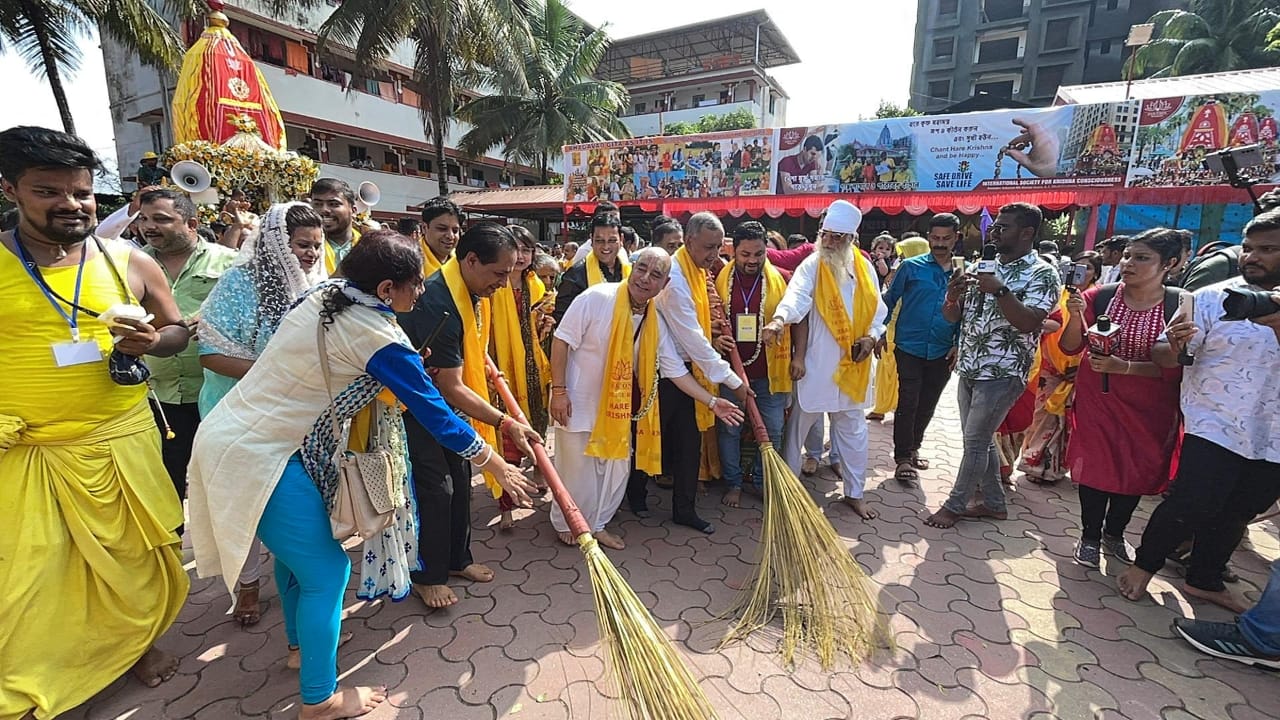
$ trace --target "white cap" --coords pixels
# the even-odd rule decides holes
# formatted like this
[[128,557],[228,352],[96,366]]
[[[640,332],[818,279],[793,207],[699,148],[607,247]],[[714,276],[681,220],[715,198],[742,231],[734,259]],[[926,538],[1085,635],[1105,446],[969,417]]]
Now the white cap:
[[852,234],[857,232],[862,219],[862,212],[853,204],[844,200],[837,200],[829,206],[821,229],[843,234]]

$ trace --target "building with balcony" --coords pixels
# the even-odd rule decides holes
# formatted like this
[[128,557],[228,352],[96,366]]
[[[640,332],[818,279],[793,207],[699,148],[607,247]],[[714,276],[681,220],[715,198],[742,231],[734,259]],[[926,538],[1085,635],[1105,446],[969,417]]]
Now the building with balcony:
[[748,110],[761,128],[785,125],[787,95],[778,82],[767,73],[768,69],[800,62],[795,51],[766,11],[760,10],[612,41],[596,76],[624,84],[631,94],[631,105],[622,119],[634,136],[659,135],[667,125],[682,121],[695,122],[705,115],[721,116],[740,109]]
[[1059,86],[1122,80],[1129,51],[1124,42],[1132,25],[1146,22],[1154,13],[1167,9],[1186,9],[1186,0],[918,0],[910,106],[923,112],[940,112],[955,104],[979,96],[1038,106],[1051,105]]
[[[322,54],[316,48],[316,33],[329,12],[327,7],[315,12],[293,11],[288,18],[273,17],[259,0],[235,0],[221,10],[230,18],[230,30],[256,61],[279,106],[285,124],[287,148],[315,158],[320,164],[320,176],[342,178],[354,187],[365,180],[378,184],[383,198],[373,214],[384,219],[415,216],[414,207],[438,194],[438,175],[446,174],[451,191],[534,185],[538,176],[532,168],[508,165],[496,151],[482,158],[470,159],[453,149],[469,127],[456,122],[446,137],[446,167],[438,167],[431,139],[425,132],[418,95],[408,88],[413,52],[407,45],[394,54],[388,66],[373,77],[360,74],[350,52],[332,45]],[[137,185],[131,171],[145,151],[159,152],[173,143],[169,114],[177,75],[141,65],[134,55],[103,34],[102,43],[117,151],[126,190]],[[190,45],[204,29],[203,20],[178,25],[186,43]]]

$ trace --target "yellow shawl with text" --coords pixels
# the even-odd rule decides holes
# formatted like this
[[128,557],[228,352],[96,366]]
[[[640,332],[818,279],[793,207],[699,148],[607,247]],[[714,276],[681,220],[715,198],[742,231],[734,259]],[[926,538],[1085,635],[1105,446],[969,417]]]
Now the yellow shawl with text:
[[[633,326],[628,281],[624,280],[619,287],[612,316],[603,383],[596,418],[585,452],[587,456],[610,460],[624,460],[630,458],[631,446],[630,424],[634,413],[645,412],[636,422],[635,467],[652,475],[661,475],[661,430],[657,396],[651,392],[658,379],[659,323],[652,309],[652,302],[648,303],[639,333],[638,353],[634,345],[636,338]],[[633,377],[639,382],[641,408],[632,407]],[[654,398],[651,407],[643,407],[650,396]]]
[[[790,334],[784,332],[779,342],[762,350],[766,353],[770,391],[775,394],[791,392],[792,386],[789,369],[791,353]],[[763,266],[765,288],[762,303],[763,318],[766,323],[772,318],[777,306],[781,301],[786,291],[786,281],[773,265],[766,261]],[[716,281],[717,290],[725,304],[726,312],[730,312],[732,300],[729,296],[728,284],[734,270],[735,262],[729,262],[720,272]],[[734,328],[733,320],[729,318],[730,330]],[[763,327],[763,323],[759,323],[758,332]]]
[[[490,331],[491,315],[490,299],[482,298],[473,304],[472,297],[462,277],[459,263],[455,257],[445,262],[440,270],[449,289],[462,326],[463,381],[466,386],[486,401],[490,400],[485,359]],[[469,421],[476,432],[499,453],[495,428],[472,417]],[[494,497],[499,497],[502,491],[495,478],[486,472],[485,481]]]
[[813,306],[843,351],[832,380],[837,387],[852,400],[859,403],[864,403],[871,375],[871,363],[868,359],[855,363],[852,359],[852,346],[857,339],[868,335],[878,303],[877,281],[869,262],[855,248],[854,257],[854,268],[856,283],[853,301],[853,315],[852,320],[845,306],[839,283],[829,265],[819,258]]

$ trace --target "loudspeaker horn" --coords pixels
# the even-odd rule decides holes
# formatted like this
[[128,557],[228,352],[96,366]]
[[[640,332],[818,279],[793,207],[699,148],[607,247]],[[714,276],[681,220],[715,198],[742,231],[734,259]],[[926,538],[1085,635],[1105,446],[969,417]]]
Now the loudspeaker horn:
[[381,197],[379,188],[375,183],[368,181],[364,181],[358,186],[357,193],[357,201],[356,206],[358,211],[362,213],[366,212],[380,202]]
[[212,187],[212,179],[209,171],[202,164],[189,160],[176,162],[170,172],[170,178],[172,182],[184,191],[193,195],[200,194]]

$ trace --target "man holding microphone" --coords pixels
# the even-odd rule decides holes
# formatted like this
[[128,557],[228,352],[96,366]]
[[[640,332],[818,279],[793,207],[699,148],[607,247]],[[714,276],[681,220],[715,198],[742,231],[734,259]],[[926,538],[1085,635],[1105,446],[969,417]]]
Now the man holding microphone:
[[[989,230],[989,244],[976,274],[953,273],[942,309],[946,321],[961,323],[957,368],[960,377],[958,397],[964,449],[953,490],[944,506],[924,521],[930,526],[949,529],[962,517],[1006,519],[1005,495],[1000,480],[1000,460],[992,437],[1014,403],[1024,391],[1040,337],[1042,323],[1061,297],[1061,282],[1057,269],[1041,260],[1035,251],[1035,240],[1043,217],[1039,208],[1024,202],[1003,206]],[[983,500],[974,506],[968,505],[979,489]],[[992,247],[999,258],[989,258]]]

